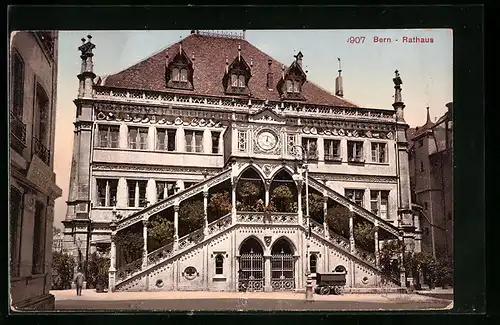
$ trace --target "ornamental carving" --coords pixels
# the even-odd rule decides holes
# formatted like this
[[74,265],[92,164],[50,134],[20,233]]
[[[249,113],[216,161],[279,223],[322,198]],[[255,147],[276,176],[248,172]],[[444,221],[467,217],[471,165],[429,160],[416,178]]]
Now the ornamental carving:
[[206,170],[208,175],[215,175],[221,172],[223,169],[207,168],[196,168],[169,166],[159,166],[137,165],[106,164],[101,164],[97,163],[92,165],[93,170],[100,171],[121,171],[144,172],[174,173],[183,174],[194,174],[198,175],[202,172]]
[[272,236],[265,236],[264,239],[264,241],[267,247],[269,247],[272,241]]
[[340,181],[355,182],[378,183],[384,183],[397,184],[397,177],[393,176],[388,176],[366,175],[339,174],[319,173],[314,173],[310,172],[310,175],[317,179],[320,179],[328,181]]
[[[356,137],[365,138],[388,139],[393,140],[393,133],[388,130],[393,130],[393,127],[388,125],[386,126],[378,126],[374,128],[370,125],[371,126],[366,126],[359,124],[361,125],[355,125],[356,129],[346,128],[334,128],[312,127],[306,126],[301,129],[302,133],[315,135],[338,136]],[[368,130],[367,128],[373,128]],[[376,131],[372,130],[375,129]]]

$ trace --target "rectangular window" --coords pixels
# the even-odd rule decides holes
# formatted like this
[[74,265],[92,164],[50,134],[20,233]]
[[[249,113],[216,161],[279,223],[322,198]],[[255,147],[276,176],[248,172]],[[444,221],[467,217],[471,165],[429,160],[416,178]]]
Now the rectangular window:
[[238,76],[236,74],[232,74],[231,77],[231,86],[233,87],[237,87],[238,85]]
[[383,163],[387,162],[386,161],[386,150],[387,146],[386,143],[373,143],[371,144],[372,156],[372,162]]
[[216,154],[219,153],[219,148],[220,132],[212,132],[212,153]]
[[293,81],[293,92],[295,93],[299,93],[300,91],[300,85],[298,81]]
[[118,148],[119,146],[119,126],[109,125],[98,125],[98,147],[105,148]]
[[185,82],[189,81],[187,79],[187,70],[185,69],[181,69],[180,80],[181,82]]
[[385,191],[371,190],[370,192],[371,212],[377,215],[382,218],[388,218],[389,216],[388,200],[389,196],[389,191]]
[[179,81],[180,77],[179,74],[180,76],[179,70],[178,68],[174,68],[172,71],[172,80],[175,81]]
[[35,206],[34,227],[33,239],[32,274],[40,274],[44,273],[45,249],[46,212],[46,208],[44,204],[36,200]]
[[131,149],[147,149],[148,147],[148,128],[140,127],[129,127],[128,130],[128,148]]
[[317,139],[315,138],[302,138],[302,147],[305,149],[307,157],[304,157],[308,160],[316,160],[318,159],[317,146]]
[[238,81],[239,79],[238,86],[241,88],[245,88],[245,76],[243,75],[239,75]]
[[324,160],[327,161],[340,161],[341,159],[340,144],[340,140],[335,140],[325,139],[324,142]]
[[358,205],[362,207],[364,206],[363,202],[364,196],[364,190],[360,189],[346,189],[345,191],[345,195],[348,199],[352,201]]
[[36,114],[36,124],[35,128],[36,136],[42,145],[48,147],[49,130],[50,120],[50,114],[49,99],[45,91],[41,85],[37,83],[36,94],[36,99],[37,107]]
[[157,195],[157,202],[161,200],[165,199],[174,194],[175,194],[175,182],[163,181],[156,181]]
[[361,141],[349,141],[347,142],[348,146],[348,160],[351,161],[362,162],[364,161],[363,156],[363,142]]
[[156,149],[158,150],[175,151],[176,135],[176,130],[164,129],[159,128],[158,130],[157,128],[157,134]]
[[286,82],[287,88],[287,92],[292,93],[293,91],[293,81],[291,80],[287,80]]
[[186,130],[185,133],[186,148],[186,152],[203,152],[203,131],[198,131]]
[[146,193],[147,181],[139,180],[141,181],[133,180],[127,180],[128,194],[128,207],[145,207],[147,202],[146,201]]
[[97,198],[96,200],[97,206],[104,207],[116,206],[117,194],[118,180],[114,179],[96,179],[97,187]]
[[238,133],[238,151],[241,152],[246,152],[247,150],[247,131],[239,130]]
[[12,73],[11,75],[13,96],[12,99],[13,107],[12,108],[15,115],[22,120],[23,113],[24,93],[24,61],[18,53],[14,53],[12,59]]

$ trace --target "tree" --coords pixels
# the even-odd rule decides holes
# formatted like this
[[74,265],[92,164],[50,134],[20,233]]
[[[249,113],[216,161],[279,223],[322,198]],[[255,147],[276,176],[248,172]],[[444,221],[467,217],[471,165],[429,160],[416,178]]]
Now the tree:
[[52,257],[52,285],[53,289],[66,289],[70,288],[73,280],[74,272],[74,268],[76,263],[72,255],[64,252],[53,252]]
[[399,255],[402,251],[402,243],[398,240],[389,240],[384,243],[379,251],[379,257],[380,265],[382,273],[389,277],[395,278],[399,278],[400,270]]
[[261,187],[254,182],[248,181],[243,181],[238,184],[238,193],[242,200],[242,201],[239,207],[242,211],[251,211],[251,207],[254,205],[256,200],[260,197],[261,193]]
[[106,286],[108,283],[109,275],[110,259],[106,257],[100,256],[95,252],[91,254],[88,264],[87,282],[94,287],[98,285],[102,285]]
[[[309,214],[311,218],[320,223],[324,222],[323,221],[324,207],[324,199],[323,195],[321,195],[314,193],[309,193]],[[303,213],[305,216],[306,210],[306,205],[305,196],[302,196],[302,207]]]
[[119,250],[123,255],[125,264],[128,264],[142,257],[143,249],[143,237],[141,233],[134,232],[130,229],[124,229],[126,230],[119,231],[116,235],[116,240],[115,238],[116,245]]
[[148,228],[148,251],[153,251],[173,241],[174,229],[173,223],[169,221],[164,218],[155,218],[157,219],[152,219]]
[[271,200],[277,211],[282,212],[294,212],[294,199],[293,194],[291,190],[287,185],[280,185],[273,189],[271,196]]
[[210,199],[207,206],[208,222],[210,223],[231,212],[232,206],[231,199],[227,191],[220,193],[215,193],[211,194]]
[[179,210],[179,237],[186,235],[204,226],[204,205],[203,201],[190,201],[181,203]]
[[350,211],[342,205],[335,205],[335,206],[327,210],[326,222],[330,229],[331,229],[338,234],[346,238],[349,238],[349,217]]
[[375,252],[375,244],[374,239],[375,229],[373,225],[367,222],[363,221],[355,225],[354,230],[354,236],[356,244],[365,249],[371,252]]

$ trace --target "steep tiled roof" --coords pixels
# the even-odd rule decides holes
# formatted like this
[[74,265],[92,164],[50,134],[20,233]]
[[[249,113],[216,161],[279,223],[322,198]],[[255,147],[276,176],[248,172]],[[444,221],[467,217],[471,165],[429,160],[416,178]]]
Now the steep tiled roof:
[[[269,91],[267,87],[268,60],[272,60],[273,83],[277,84],[282,75],[281,63],[277,61],[248,42],[242,39],[208,36],[197,34],[191,34],[182,41],[182,48],[190,58],[194,55],[194,74],[193,78],[194,88],[193,93],[202,95],[219,96],[225,96],[222,82],[226,66],[226,56],[231,63],[238,53],[238,45],[241,45],[241,54],[247,62],[253,61],[252,76],[249,82],[249,86],[252,97],[264,100],[276,101],[280,99],[275,85],[273,91]],[[168,52],[170,59],[180,50],[178,42],[127,69],[102,79],[101,85],[113,87],[159,91],[166,91],[165,82],[165,63]],[[332,94],[309,81],[303,85],[303,92],[307,103],[312,104],[327,105],[347,107],[357,107],[356,105]]]

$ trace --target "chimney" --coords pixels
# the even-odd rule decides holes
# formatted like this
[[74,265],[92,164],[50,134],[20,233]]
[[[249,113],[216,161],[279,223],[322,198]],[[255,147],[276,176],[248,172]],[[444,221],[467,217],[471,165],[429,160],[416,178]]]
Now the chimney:
[[270,59],[268,59],[268,65],[267,82],[267,87],[269,91],[272,91],[274,82],[273,79],[272,64],[272,60]]
[[190,33],[190,34],[194,34],[197,32],[195,30],[191,30]]
[[337,58],[339,63],[339,68],[338,73],[339,73],[335,81],[335,95],[341,97],[343,97],[343,85],[341,73],[342,72],[341,67],[341,62],[340,58]]
[[247,30],[243,30],[242,35],[242,37],[245,41],[246,31]]

